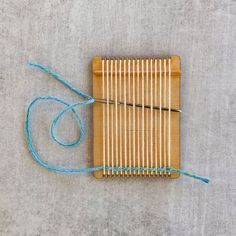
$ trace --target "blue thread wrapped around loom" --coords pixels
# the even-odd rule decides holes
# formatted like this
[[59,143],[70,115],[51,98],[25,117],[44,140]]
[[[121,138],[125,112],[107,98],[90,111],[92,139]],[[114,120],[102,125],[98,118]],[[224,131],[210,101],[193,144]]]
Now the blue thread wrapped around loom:
[[[70,169],[65,168],[49,164],[43,160],[41,158],[35,148],[31,135],[30,126],[32,107],[41,101],[50,100],[62,104],[66,106],[66,108],[59,112],[55,118],[54,118],[50,128],[51,137],[58,145],[66,147],[73,147],[79,145],[83,141],[85,134],[84,124],[83,123],[79,113],[74,108],[78,106],[82,106],[94,103],[95,99],[91,96],[85,93],[78,90],[74,87],[62,77],[55,73],[45,66],[40,64],[28,63],[29,66],[35,67],[45,72],[50,75],[58,81],[64,85],[79,96],[85,100],[72,104],[71,104],[64,100],[55,96],[41,96],[34,99],[30,104],[27,110],[25,124],[25,129],[26,139],[29,150],[36,162],[37,162],[42,166],[49,170],[66,173],[82,173],[98,171],[105,168],[102,166],[88,168]],[[73,142],[69,143],[65,143],[61,141],[57,138],[56,129],[58,122],[68,110],[72,112],[80,128],[79,138]],[[106,166],[105,169],[108,170],[119,171],[138,170],[161,171],[176,172],[202,181],[209,184],[209,179],[204,177],[192,174],[182,170],[169,167],[160,168],[134,167],[114,167]]]

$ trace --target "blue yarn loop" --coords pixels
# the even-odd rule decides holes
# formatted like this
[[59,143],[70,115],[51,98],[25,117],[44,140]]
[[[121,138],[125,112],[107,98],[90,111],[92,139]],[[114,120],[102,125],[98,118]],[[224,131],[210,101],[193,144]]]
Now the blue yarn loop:
[[[86,168],[73,169],[69,169],[55,165],[49,164],[41,158],[37,151],[33,142],[32,136],[30,128],[31,115],[33,106],[40,102],[45,101],[52,101],[64,105],[66,108],[60,111],[53,120],[51,124],[50,131],[52,139],[60,146],[69,147],[74,147],[80,145],[83,140],[85,136],[85,128],[79,113],[74,109],[78,106],[83,106],[94,103],[95,99],[91,96],[85,93],[78,90],[74,87],[62,77],[45,66],[40,64],[28,63],[28,66],[35,67],[48,74],[61,83],[66,87],[79,96],[84,100],[71,104],[63,99],[59,98],[55,96],[44,96],[36,97],[29,105],[26,113],[25,126],[25,131],[28,148],[32,156],[35,160],[39,164],[49,170],[58,172],[67,173],[85,173],[98,171],[106,169],[104,170],[123,171],[135,170],[146,171],[171,172],[182,174],[204,182],[209,184],[209,179],[204,177],[189,173],[183,170],[177,169],[170,167],[159,168],[157,167],[153,168],[141,167],[121,167],[101,166]],[[62,141],[57,137],[56,130],[59,121],[63,116],[66,112],[72,112],[77,123],[78,123],[80,130],[78,139],[74,141],[67,143]]]

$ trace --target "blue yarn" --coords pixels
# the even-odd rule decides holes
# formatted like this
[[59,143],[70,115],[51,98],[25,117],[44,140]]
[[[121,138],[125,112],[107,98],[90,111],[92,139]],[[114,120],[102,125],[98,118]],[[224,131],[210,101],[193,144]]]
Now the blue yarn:
[[[41,96],[34,99],[30,104],[28,108],[26,113],[25,126],[25,131],[28,148],[32,156],[35,160],[39,164],[49,170],[66,173],[84,173],[98,171],[104,169],[104,166],[100,166],[88,168],[70,169],[65,168],[49,164],[42,159],[37,152],[32,139],[30,127],[31,115],[32,109],[34,105],[41,101],[45,101],[50,100],[61,104],[65,106],[66,108],[59,112],[53,120],[50,129],[51,136],[54,141],[60,145],[66,147],[72,147],[80,145],[84,138],[85,134],[85,128],[79,113],[74,108],[78,106],[83,106],[94,103],[95,99],[89,95],[85,93],[78,90],[74,87],[62,77],[49,69],[49,68],[40,64],[28,63],[29,66],[35,67],[49,74],[55,79],[64,85],[73,92],[85,100],[72,104],[71,104],[64,100],[55,96]],[[78,139],[74,141],[69,143],[65,143],[61,141],[57,138],[56,129],[58,122],[62,117],[68,111],[72,112],[80,128],[79,137]],[[123,171],[135,170],[146,171],[171,172],[175,172],[181,174],[200,180],[206,183],[209,183],[209,179],[197,175],[191,174],[183,170],[172,168],[174,167],[158,168],[136,167],[116,167],[106,166],[104,170]]]

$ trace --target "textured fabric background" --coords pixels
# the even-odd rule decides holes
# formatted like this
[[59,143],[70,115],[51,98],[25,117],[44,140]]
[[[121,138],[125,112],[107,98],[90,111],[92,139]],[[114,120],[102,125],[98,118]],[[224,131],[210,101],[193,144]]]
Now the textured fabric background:
[[[236,235],[235,219],[236,215],[236,175],[235,171],[236,159],[236,42],[236,2],[232,0],[207,1],[201,0],[145,0],[94,0],[86,1],[78,0],[18,1],[0,0],[0,161],[0,235],[175,235]],[[111,179],[97,180],[91,174],[71,175],[52,173],[38,166],[32,159],[27,149],[24,134],[24,121],[27,105],[36,95],[56,95],[72,101],[77,101],[77,97],[48,76],[25,65],[27,61],[42,63],[54,69],[61,74],[76,87],[91,94],[92,90],[91,59],[97,55],[107,56],[164,55],[177,54],[181,56],[182,62],[181,100],[183,113],[181,119],[181,162],[182,168],[211,178],[211,183],[207,185],[186,177],[171,181],[148,178]],[[34,137],[38,150],[45,160],[69,167],[87,167],[92,165],[92,106],[81,110],[87,129],[86,139],[80,147],[69,149],[59,147],[51,141],[48,129],[52,118],[63,107],[53,104],[45,103],[38,106],[32,118],[34,125]],[[69,114],[61,123],[59,133],[65,141],[76,137],[78,130]]]

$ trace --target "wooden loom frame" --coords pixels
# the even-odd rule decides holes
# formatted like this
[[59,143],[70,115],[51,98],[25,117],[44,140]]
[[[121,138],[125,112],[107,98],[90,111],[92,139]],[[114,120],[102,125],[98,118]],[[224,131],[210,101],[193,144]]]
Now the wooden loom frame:
[[[106,60],[109,60],[109,70],[111,67],[111,60],[113,60],[113,81],[113,99],[109,98],[110,100],[114,100],[115,76],[115,60],[117,60],[117,67],[119,67],[119,60],[122,60],[121,71],[122,85],[122,91],[125,80],[128,88],[128,62],[130,59],[130,77],[133,82],[133,75],[132,68],[134,62],[134,66],[137,70],[137,61],[139,59],[139,79],[140,81],[143,73],[145,77],[145,81],[151,78],[151,73],[150,68],[152,59],[152,67],[154,67],[156,59],[158,65],[161,59],[162,70],[161,75],[164,82],[164,59],[167,63],[169,58],[131,58],[113,59],[98,57],[93,58],[93,97],[98,100],[104,100],[102,92],[102,81],[104,75],[106,79]],[[107,134],[107,124],[104,125],[103,115],[107,113],[102,109],[106,109],[107,103],[95,102],[93,106],[93,137],[94,167],[99,166],[103,166],[103,133]],[[171,161],[171,167],[178,169],[180,168],[180,112],[171,112]],[[180,67],[180,57],[175,55],[170,57],[171,63],[171,108],[178,110],[180,109],[180,76],[181,72]],[[145,171],[124,171],[120,172],[105,171],[101,170],[93,173],[96,178],[101,178],[105,176],[131,176],[135,175],[154,176],[166,176],[171,178],[175,178],[179,177],[179,174],[174,172],[170,173]],[[132,148],[129,144],[133,144],[133,141],[129,142],[132,138],[133,131],[132,126],[128,117],[131,113],[132,118],[132,106],[127,106],[126,109],[126,120],[128,124],[126,131],[127,136],[126,139],[128,158],[128,168],[130,151],[132,154]],[[152,131],[153,140],[152,145],[149,140],[150,147],[147,152],[145,149],[145,157],[150,155],[151,150],[152,148],[152,153],[159,153],[158,142],[159,127],[154,125]],[[155,78],[155,71],[152,69],[152,76],[153,80],[157,79],[157,91],[158,95],[156,96],[153,92],[153,100],[155,95],[158,99],[152,102],[154,106],[159,106],[159,95],[160,69],[159,66],[157,68],[157,75]],[[151,99],[146,97],[146,94],[150,94],[150,82],[148,87],[144,87],[145,105],[151,106]],[[115,104],[109,104],[110,109],[108,115],[113,118],[113,127],[114,129],[115,109]],[[145,126],[145,148],[148,139],[146,137],[151,137],[150,125],[150,121],[147,126]],[[138,136],[141,137],[141,129],[135,124],[135,141],[136,147],[138,146],[137,142]],[[153,121],[159,123],[160,110],[153,110]],[[135,107],[135,117],[140,117],[140,123],[142,123],[141,110],[140,112],[141,107]],[[164,120],[164,113],[166,113],[166,119],[168,122],[168,111],[162,111],[162,137],[163,139],[164,128],[163,124]],[[127,99],[133,97],[133,92],[132,81],[129,86],[131,94],[128,94],[126,88],[126,95]],[[141,167],[147,166],[151,167],[149,157],[141,164]],[[151,115],[149,108],[145,108],[145,114],[144,119],[147,117],[149,121]],[[120,144],[120,135],[119,138],[113,134],[113,144],[115,144],[118,138],[117,143]],[[124,107],[122,104],[118,106],[118,124],[119,122],[119,107],[122,106],[123,112],[122,118],[124,122]],[[123,167],[125,162],[124,157],[124,149],[121,152]],[[132,157],[137,167],[138,160],[135,154],[135,158]],[[111,157],[106,166],[112,166]],[[102,70],[102,60],[105,60],[104,67],[104,73]],[[139,95],[141,96],[141,84],[139,81]],[[137,71],[135,69],[135,79],[137,83]],[[153,162],[153,167],[159,167],[157,163]],[[164,154],[161,159],[162,165],[164,164]],[[111,125],[109,122],[109,135],[111,131]],[[166,66],[166,75],[168,75],[168,66]],[[142,59],[145,65],[141,67]],[[124,60],[126,63],[126,68],[124,68]],[[162,87],[162,94],[164,94],[163,85]],[[168,91],[166,91],[166,96],[169,96]],[[137,88],[135,88],[135,96],[137,92]],[[162,144],[162,150],[164,147],[164,141]],[[111,149],[108,154],[112,155]],[[123,131],[122,139],[124,139],[124,133]],[[122,97],[126,96],[122,93],[121,92]],[[113,147],[113,157],[115,151]],[[120,102],[119,95],[117,100]],[[126,77],[124,80],[124,74],[125,73]],[[146,68],[148,65],[148,73]],[[162,103],[164,99],[162,95]],[[133,162],[130,166],[134,166]],[[111,79],[110,74],[109,75],[109,79]],[[119,81],[119,74],[117,79]],[[142,68],[145,70],[142,72]],[[165,125],[168,125],[166,121]],[[106,89],[106,84],[104,86]]]

